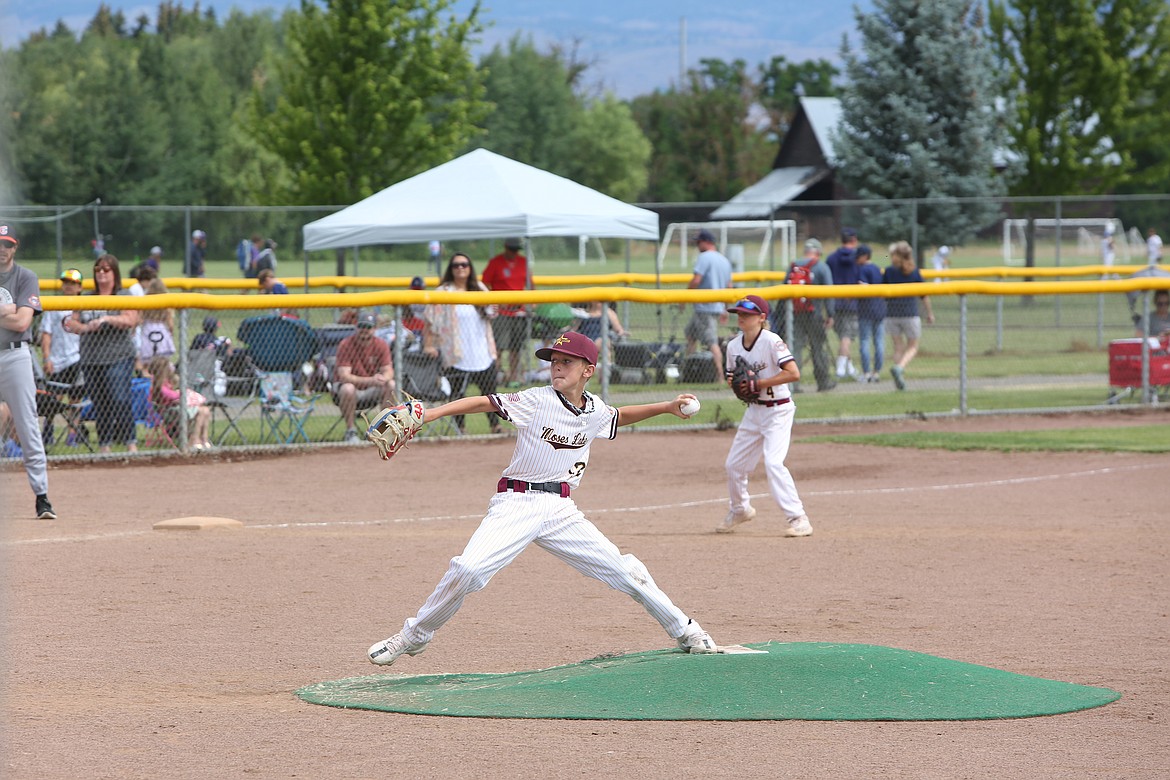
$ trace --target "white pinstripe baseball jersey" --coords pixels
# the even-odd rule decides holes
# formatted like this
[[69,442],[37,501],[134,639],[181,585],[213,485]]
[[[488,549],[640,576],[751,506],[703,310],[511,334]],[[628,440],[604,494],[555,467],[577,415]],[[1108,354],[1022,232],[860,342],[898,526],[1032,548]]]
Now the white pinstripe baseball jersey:
[[[742,331],[728,343],[726,353],[726,370],[730,371],[736,362],[736,356],[742,356],[761,379],[772,377],[780,373],[780,367],[795,358],[781,336],[764,328],[760,333],[749,350],[744,343],[744,335]],[[762,389],[760,393],[760,400],[778,400],[792,397],[787,383]]]
[[588,393],[584,393],[584,409],[575,408],[553,387],[547,385],[512,393],[493,394],[489,397],[502,416],[518,429],[517,442],[511,461],[502,473],[504,477],[533,482],[568,482],[571,488],[576,488],[588,463],[590,442],[597,437],[612,439],[616,438],[618,418],[617,410]]

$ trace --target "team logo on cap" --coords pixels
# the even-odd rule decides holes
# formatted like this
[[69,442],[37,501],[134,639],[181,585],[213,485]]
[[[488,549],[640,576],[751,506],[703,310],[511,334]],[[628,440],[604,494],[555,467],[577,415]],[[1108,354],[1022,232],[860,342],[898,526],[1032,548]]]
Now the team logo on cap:
[[567,344],[572,342],[566,335],[560,335],[553,343],[553,347],[558,346],[562,344]]

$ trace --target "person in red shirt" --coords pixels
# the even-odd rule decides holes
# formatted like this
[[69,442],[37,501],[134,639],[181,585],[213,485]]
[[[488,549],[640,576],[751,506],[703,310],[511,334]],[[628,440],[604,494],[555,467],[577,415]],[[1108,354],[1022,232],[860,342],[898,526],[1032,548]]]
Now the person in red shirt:
[[345,443],[355,443],[361,440],[355,426],[355,413],[357,409],[365,409],[393,403],[396,389],[392,359],[388,344],[374,333],[376,319],[373,314],[358,315],[355,333],[341,341],[338,347],[334,376],[332,398],[339,408],[346,424]]
[[[527,350],[529,336],[526,312],[523,306],[502,305],[498,307],[498,315],[493,322],[493,333],[499,353],[508,352],[508,366],[504,381],[505,385],[518,384],[521,365],[521,353]],[[504,241],[504,252],[490,259],[481,277],[481,281],[492,291],[504,290],[515,291],[533,288],[526,257],[519,253],[523,243],[517,238],[509,238]]]

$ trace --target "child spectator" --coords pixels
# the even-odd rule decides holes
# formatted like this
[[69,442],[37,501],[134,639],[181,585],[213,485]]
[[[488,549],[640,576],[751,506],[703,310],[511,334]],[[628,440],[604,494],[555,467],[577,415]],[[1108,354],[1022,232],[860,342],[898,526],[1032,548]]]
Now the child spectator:
[[[179,431],[180,393],[175,386],[176,378],[174,366],[166,357],[155,357],[150,360],[148,367],[152,380],[150,392],[150,400],[162,414],[165,423],[172,436]],[[209,427],[211,412],[204,397],[200,393],[188,388],[184,410],[187,415],[189,428],[188,447],[193,450],[198,451],[210,448]]]

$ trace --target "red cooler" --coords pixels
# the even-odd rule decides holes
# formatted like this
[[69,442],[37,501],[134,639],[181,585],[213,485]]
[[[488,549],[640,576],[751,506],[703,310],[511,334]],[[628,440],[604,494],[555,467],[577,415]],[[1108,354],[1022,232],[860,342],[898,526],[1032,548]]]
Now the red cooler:
[[[1111,341],[1109,345],[1109,382],[1111,387],[1142,387],[1142,338],[1128,338]],[[1170,385],[1170,349],[1166,342],[1159,342],[1155,348],[1152,343],[1149,353],[1149,379],[1151,387]]]

